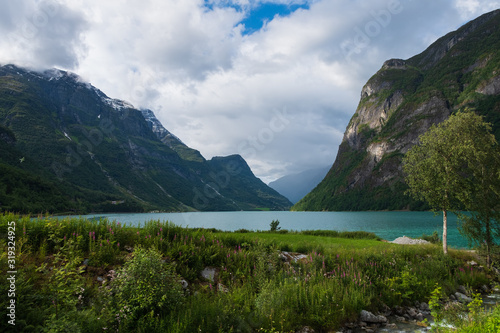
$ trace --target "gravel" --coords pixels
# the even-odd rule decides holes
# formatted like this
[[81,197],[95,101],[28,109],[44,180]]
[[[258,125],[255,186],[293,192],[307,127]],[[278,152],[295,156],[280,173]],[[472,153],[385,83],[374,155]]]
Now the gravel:
[[404,245],[408,245],[425,244],[429,244],[431,243],[427,241],[422,239],[412,239],[406,236],[401,237],[395,239],[395,240],[390,243],[392,243]]

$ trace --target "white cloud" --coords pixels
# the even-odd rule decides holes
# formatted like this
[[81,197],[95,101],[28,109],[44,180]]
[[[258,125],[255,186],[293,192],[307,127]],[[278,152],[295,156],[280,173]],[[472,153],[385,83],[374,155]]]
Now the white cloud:
[[83,42],[83,34],[88,27],[87,23],[80,13],[72,10],[63,4],[52,0],[36,1],[29,0],[21,1],[6,0],[0,4],[0,16],[3,22],[0,26],[0,31],[3,37],[0,41],[0,60],[5,63],[9,62],[37,68],[63,67],[69,69],[78,69],[79,59],[85,57],[87,47]]
[[[408,58],[424,50],[432,41],[483,13],[499,6],[499,1],[473,0],[436,1],[384,0],[322,0],[308,1],[309,9],[300,9],[285,17],[277,17],[252,35],[244,35],[241,22],[259,1],[231,1],[240,7],[227,7],[227,0],[214,0],[210,10],[203,0],[127,0],[68,0],[59,2],[57,15],[49,16],[49,21],[39,29],[28,49],[7,39],[0,40],[0,63],[11,62],[38,67],[57,66],[74,70],[111,97],[127,100],[138,106],[150,107],[167,128],[206,157],[239,153],[246,158],[256,175],[269,181],[285,174],[332,163],[346,126],[357,105],[362,86],[381,66],[386,59],[397,57]],[[22,23],[33,19],[49,2],[5,0],[0,5],[0,33],[23,32]],[[262,0],[266,2],[302,4],[304,0]],[[283,123],[276,122],[277,112],[282,112]]]

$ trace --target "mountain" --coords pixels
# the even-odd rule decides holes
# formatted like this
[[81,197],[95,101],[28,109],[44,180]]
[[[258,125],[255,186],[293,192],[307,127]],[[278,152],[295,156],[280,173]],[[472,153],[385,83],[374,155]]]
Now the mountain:
[[326,167],[307,170],[297,174],[287,175],[269,183],[269,186],[289,199],[292,203],[296,203],[318,185],[326,175],[330,168],[330,166]]
[[487,121],[492,123],[495,136],[500,140],[500,51],[500,9],[481,16],[439,39],[420,54],[406,60],[392,59],[385,62],[382,67],[363,87],[359,104],[347,127],[334,164],[323,181],[310,193],[294,206],[292,210],[379,210],[426,209],[423,203],[414,201],[404,194],[406,188],[401,167],[402,156],[414,145],[418,143],[418,137],[429,129],[432,124],[437,124],[448,118],[450,114],[464,108],[469,108],[484,116]]
[[265,208],[279,210],[287,209],[292,205],[289,201],[256,178],[244,160],[238,156],[217,158],[207,161],[197,150],[190,148],[174,135],[164,128],[151,110],[139,110],[126,102],[110,98],[101,91],[71,73],[54,69],[42,72],[31,71],[11,65],[0,66],[0,210],[37,213],[46,211],[83,213],[92,211],[97,212],[125,211],[248,210]]

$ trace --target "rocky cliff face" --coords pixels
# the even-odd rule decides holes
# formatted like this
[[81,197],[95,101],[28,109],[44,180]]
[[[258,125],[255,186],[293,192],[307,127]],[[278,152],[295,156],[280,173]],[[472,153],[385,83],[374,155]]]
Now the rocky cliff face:
[[497,51],[500,47],[500,10],[486,14],[438,40],[422,53],[408,60],[394,59],[386,61],[381,68],[362,88],[359,105],[347,128],[335,162],[327,176],[314,191],[309,194],[292,209],[299,210],[339,210],[414,209],[422,206],[404,195],[405,187],[401,165],[401,157],[414,145],[418,143],[418,138],[432,126],[446,120],[452,112],[465,107],[474,109],[492,123],[498,138],[500,134],[500,56]]

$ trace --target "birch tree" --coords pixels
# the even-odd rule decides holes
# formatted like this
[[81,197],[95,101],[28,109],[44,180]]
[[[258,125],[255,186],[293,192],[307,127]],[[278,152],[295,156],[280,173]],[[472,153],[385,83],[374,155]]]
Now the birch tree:
[[[456,113],[438,125],[434,125],[419,138],[420,142],[409,150],[403,159],[403,169],[406,175],[406,181],[409,186],[408,193],[415,198],[428,202],[432,209],[443,213],[443,252],[447,254],[447,217],[449,211],[457,212],[464,208],[479,212],[494,209],[490,207],[491,200],[483,200],[489,196],[485,191],[484,184],[490,181],[489,174],[498,175],[498,165],[491,161],[496,141],[491,132],[491,126],[483,121],[482,117],[470,111]],[[484,213],[473,215],[475,217],[474,224],[470,221],[463,230],[474,238],[487,236],[489,232],[479,232],[480,229],[485,227],[483,219]]]

